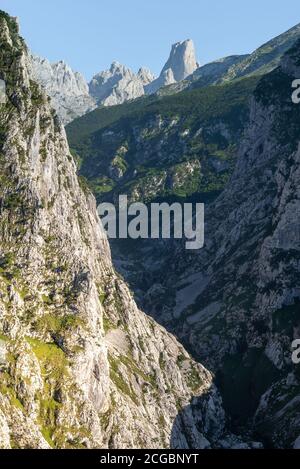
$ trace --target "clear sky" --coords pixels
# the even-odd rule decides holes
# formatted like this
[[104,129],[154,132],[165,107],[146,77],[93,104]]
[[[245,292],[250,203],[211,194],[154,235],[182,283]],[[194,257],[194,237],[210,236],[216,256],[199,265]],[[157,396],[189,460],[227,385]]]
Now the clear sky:
[[147,66],[157,75],[167,59],[172,43],[189,38],[193,39],[195,43],[199,62],[203,64],[226,55],[247,53],[270,39],[300,22],[299,0],[130,0],[0,0],[0,9],[20,18],[21,33],[26,40],[32,51],[53,61],[64,59],[68,63],[76,70],[81,71],[89,80],[94,73],[107,68],[114,59],[136,70],[141,66]]

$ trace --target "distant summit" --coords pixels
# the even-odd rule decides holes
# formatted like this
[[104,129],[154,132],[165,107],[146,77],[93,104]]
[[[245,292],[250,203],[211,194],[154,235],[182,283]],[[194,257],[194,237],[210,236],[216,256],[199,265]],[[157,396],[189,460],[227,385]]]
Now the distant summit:
[[90,95],[87,83],[83,76],[79,73],[74,71],[63,61],[52,64],[47,60],[31,54],[30,59],[30,70],[32,78],[42,86],[51,98],[52,104],[64,124],[66,124],[79,117],[96,108],[96,103]]
[[169,58],[162,70],[161,75],[146,88],[146,94],[152,94],[159,90],[161,87],[177,83],[183,80],[193,73],[199,66],[196,59],[196,54],[194,44],[192,40],[189,39],[184,41],[173,44],[172,47]]
[[189,39],[184,41],[176,43],[172,46],[171,52],[169,58],[162,71],[162,73],[170,69],[173,71],[174,79],[178,82],[184,79],[188,76],[192,74],[199,66],[196,59],[196,55],[194,43]]
[[195,72],[199,66],[196,59],[196,54],[194,44],[192,40],[188,39],[184,41],[175,43],[172,47],[169,57],[157,80],[150,70],[143,68],[136,74],[126,67],[114,61],[109,70],[101,72],[94,76],[89,86],[91,96],[100,104],[106,106],[120,104],[126,101],[138,98],[146,94],[153,94],[162,87],[177,83],[183,80]]
[[108,106],[120,104],[126,101],[138,98],[144,94],[144,86],[149,84],[155,78],[151,72],[147,69],[141,68],[137,74],[127,67],[117,62],[113,62],[109,70],[103,71],[94,76],[89,85],[90,94],[96,101],[100,105]]

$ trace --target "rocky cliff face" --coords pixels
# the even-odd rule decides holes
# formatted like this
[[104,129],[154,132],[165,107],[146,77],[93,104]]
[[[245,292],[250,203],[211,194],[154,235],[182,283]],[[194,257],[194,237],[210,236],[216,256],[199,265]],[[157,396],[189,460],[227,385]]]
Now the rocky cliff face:
[[192,40],[186,40],[173,45],[171,51],[169,58],[162,71],[159,77],[156,80],[154,76],[148,69],[140,69],[136,76],[130,69],[118,63],[114,62],[109,70],[97,74],[92,80],[90,84],[90,93],[96,99],[98,103],[108,106],[122,103],[129,100],[135,99],[146,94],[152,94],[156,92],[161,88],[181,81],[194,72],[199,66],[196,61],[195,49]]
[[145,86],[152,82],[155,78],[155,76],[148,68],[142,67],[138,70],[137,76],[138,78],[142,83],[144,87]]
[[137,75],[128,68],[114,61],[109,70],[98,73],[100,74],[95,75],[89,85],[90,94],[97,102],[99,104],[106,106],[121,104],[126,101],[134,99],[144,95],[144,86],[147,84],[154,78],[149,70],[145,69],[140,69]]
[[74,162],[70,154],[64,131],[46,95],[30,77],[30,61],[24,42],[19,38],[17,24],[6,13],[0,12],[0,78],[6,85],[6,103],[0,105],[0,154],[1,160],[0,183],[0,376],[0,446],[4,448],[91,448],[190,447],[233,446],[242,444],[240,439],[226,433],[224,412],[210,373],[193,361],[175,339],[137,308],[125,283],[117,276],[112,267],[108,243],[103,235],[96,212],[94,199],[77,176]]
[[196,54],[194,44],[192,40],[186,40],[181,42],[175,43],[172,47],[169,58],[162,70],[160,76],[146,87],[146,93],[150,94],[154,93],[163,87],[177,83],[183,80],[193,73],[199,66],[196,59]]
[[183,80],[194,72],[199,66],[196,59],[196,54],[194,44],[192,40],[189,39],[184,41],[176,43],[172,46],[171,52],[169,58],[167,62],[163,68],[162,73],[170,69],[172,70],[174,78],[177,82]]
[[58,114],[64,124],[67,124],[76,118],[81,116],[96,108],[96,103],[93,98],[89,95],[89,91],[88,86],[83,76],[79,73],[74,71],[63,61],[52,64],[47,60],[33,55],[30,56],[30,73],[33,80],[40,84],[51,98],[52,105]]

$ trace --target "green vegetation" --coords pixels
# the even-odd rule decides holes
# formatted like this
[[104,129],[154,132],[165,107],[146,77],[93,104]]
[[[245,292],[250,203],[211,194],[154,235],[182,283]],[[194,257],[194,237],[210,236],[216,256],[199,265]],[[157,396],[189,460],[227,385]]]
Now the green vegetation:
[[83,176],[81,174],[78,178],[79,184],[81,188],[86,195],[90,195],[91,190],[89,184],[88,180]]
[[102,177],[96,178],[95,178],[89,181],[88,182],[90,189],[94,195],[98,198],[104,194],[111,192],[114,188],[115,184],[113,180],[105,176]]
[[122,156],[118,155],[117,155],[112,162],[112,166],[118,168],[121,172],[125,173],[127,169],[127,163],[125,159]]
[[[224,188],[234,168],[236,151],[235,144],[243,130],[249,114],[249,100],[259,78],[253,77],[237,80],[232,83],[185,91],[172,96],[156,96],[144,97],[133,102],[107,108],[100,108],[73,122],[66,128],[73,155],[79,164],[80,173],[87,179],[88,185],[99,201],[114,199],[119,193],[136,194],[139,200],[150,201],[157,197],[164,198],[173,196],[182,200],[195,195],[210,194],[214,197]],[[136,139],[137,130],[133,131],[133,127],[140,130],[138,149]],[[113,167],[120,169],[119,175],[113,173]],[[161,128],[156,126],[158,120],[164,123]],[[160,150],[155,149],[161,145],[161,141],[165,142]]]
[[[21,57],[24,46],[24,41],[18,36],[18,26],[16,21],[4,12],[0,10],[0,23],[2,24],[4,19],[8,27],[10,35],[11,43],[5,40],[1,41],[0,56],[0,60],[1,78],[5,81],[6,87],[6,93],[8,97],[7,103],[1,108],[7,111],[9,111],[20,104],[21,96],[23,93],[23,98],[26,93],[26,89],[21,89],[19,80],[20,76],[19,77],[20,72],[15,65],[16,61]],[[15,92],[17,88],[19,92]]]
[[41,428],[41,432],[46,441],[49,445],[50,447],[54,449],[55,448],[55,444],[52,439],[52,434],[53,432],[49,429],[51,428],[43,427]]
[[197,392],[203,383],[203,382],[199,373],[193,364],[191,367],[191,369],[188,374],[188,384],[191,389],[193,392]]
[[46,313],[41,317],[39,317],[33,325],[34,328],[41,333],[50,333],[52,336],[61,334],[67,330],[75,329],[78,327],[84,327],[85,325],[84,321],[76,314],[67,314],[60,315],[57,313]]
[[111,330],[112,330],[116,328],[114,324],[110,321],[110,319],[104,316],[103,319],[103,324],[104,332],[107,333]]
[[231,116],[235,121],[239,121],[240,118],[239,114],[241,110],[245,111],[247,107],[247,102],[258,81],[257,77],[242,79],[231,83],[222,85],[212,86],[206,88],[186,91],[170,96],[161,97],[153,96],[139,99],[133,102],[111,107],[102,107],[74,121],[67,126],[67,133],[71,147],[77,152],[76,146],[81,144],[87,137],[91,137],[94,133],[106,128],[110,127],[122,119],[125,125],[137,120],[145,119],[150,115],[156,115],[158,114],[164,118],[176,116],[187,116],[187,122],[192,120],[196,115],[203,121],[223,116]]
[[27,338],[27,341],[31,347],[36,356],[39,361],[42,371],[43,376],[48,379],[52,378],[53,380],[57,381],[61,381],[67,373],[67,369],[68,363],[67,359],[63,351],[56,344],[52,343],[48,343],[42,342],[36,339],[31,338]]
[[110,377],[111,379],[119,390],[124,394],[130,397],[133,402],[137,405],[139,405],[139,402],[137,397],[133,391],[130,386],[124,379],[119,369],[119,365],[120,361],[110,355],[109,354],[110,372]]
[[177,365],[181,368],[183,364],[186,359],[186,358],[183,354],[179,354],[181,355],[178,355],[177,360]]
[[5,281],[9,282],[13,279],[19,279],[20,277],[20,267],[17,265],[16,260],[14,253],[10,252],[1,257],[0,260],[0,275]]
[[14,37],[18,35],[18,26],[16,21],[4,11],[0,10],[0,20],[4,19],[6,22],[8,26],[11,36]]
[[[15,391],[12,386],[7,386],[5,383],[1,382],[0,385],[0,393],[4,395],[9,397],[11,405],[23,411],[24,409],[23,405],[19,399],[18,398]],[[3,380],[3,376],[1,373],[1,377]]]

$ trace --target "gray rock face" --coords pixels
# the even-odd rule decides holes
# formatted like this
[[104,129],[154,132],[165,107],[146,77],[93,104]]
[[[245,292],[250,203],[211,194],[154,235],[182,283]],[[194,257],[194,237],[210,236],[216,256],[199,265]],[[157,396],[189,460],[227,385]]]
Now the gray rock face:
[[95,75],[89,85],[90,94],[97,102],[99,104],[106,106],[121,104],[126,101],[134,99],[144,95],[144,85],[150,82],[152,78],[151,72],[145,69],[140,69],[137,75],[127,67],[117,62],[113,62],[109,70],[98,73],[100,74]]
[[169,68],[161,73],[159,77],[144,88],[147,94],[153,94],[157,92],[160,89],[166,86],[168,86],[177,83],[177,82],[174,77],[173,71]]
[[171,52],[169,58],[162,71],[162,73],[170,69],[172,70],[174,78],[177,82],[183,80],[194,72],[200,66],[197,62],[194,44],[192,40],[189,39],[184,41],[176,43],[172,47]]
[[147,94],[151,94],[157,92],[160,88],[180,82],[193,73],[200,66],[197,62],[194,44],[192,40],[187,40],[185,41],[179,42],[173,45],[171,51],[169,58],[162,70],[160,76],[146,87],[145,90]]
[[0,104],[5,104],[6,100],[6,89],[5,82],[2,80],[0,80]]
[[30,72],[33,79],[40,84],[51,98],[52,104],[64,124],[66,124],[92,110],[96,107],[95,101],[89,94],[88,86],[83,76],[79,73],[74,71],[63,61],[51,64],[48,60],[32,55],[30,57]]
[[142,67],[142,68],[139,69],[137,76],[138,78],[142,83],[145,86],[152,82],[154,79],[155,81],[155,75],[147,68]]

